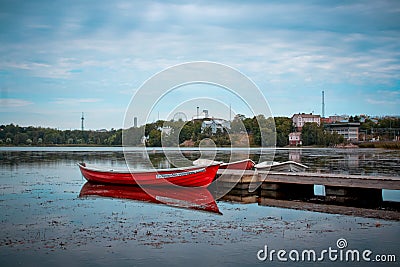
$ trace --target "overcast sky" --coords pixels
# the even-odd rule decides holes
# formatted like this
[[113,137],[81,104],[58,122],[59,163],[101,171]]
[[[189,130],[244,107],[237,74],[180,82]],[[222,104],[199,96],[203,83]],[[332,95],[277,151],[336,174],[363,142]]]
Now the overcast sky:
[[[148,78],[170,66],[190,61],[207,61],[218,62],[233,67],[249,77],[260,89],[269,103],[273,116],[289,116],[298,112],[313,112],[321,115],[321,91],[325,89],[326,115],[342,114],[399,115],[400,101],[400,1],[195,1],[184,3],[177,1],[30,1],[0,0],[0,124],[14,123],[24,126],[32,125],[65,129],[76,129],[80,127],[81,112],[85,112],[85,124],[87,129],[122,128],[125,111],[133,94]],[[169,115],[168,101],[173,102],[178,98],[166,97],[157,109],[157,119],[153,113],[151,120],[165,118]],[[209,109],[210,114],[223,115],[216,105],[204,103],[200,109]],[[184,101],[185,93],[190,96],[192,88],[180,88],[179,101]],[[238,109],[237,113],[246,113],[235,100],[229,100]],[[184,111],[188,118],[196,114],[196,109]],[[147,114],[137,114],[141,118]],[[228,116],[226,107],[223,112]]]

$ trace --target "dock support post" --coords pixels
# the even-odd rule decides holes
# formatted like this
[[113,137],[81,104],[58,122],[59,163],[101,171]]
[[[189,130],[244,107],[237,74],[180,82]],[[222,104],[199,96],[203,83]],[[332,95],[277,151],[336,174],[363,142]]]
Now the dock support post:
[[261,188],[257,188],[255,191],[251,192],[249,190],[249,182],[235,184],[235,183],[216,180],[208,189],[214,196],[219,195],[223,192],[224,192],[229,195],[245,197],[246,196],[252,196],[259,195],[260,189]]
[[278,199],[305,199],[310,198],[314,196],[314,185],[308,184],[300,184],[278,183],[264,182],[261,186],[261,195],[262,197]]
[[348,204],[357,206],[370,207],[377,207],[381,205],[383,201],[382,194],[382,190],[380,189],[365,188],[349,187],[325,186],[326,200],[330,202],[341,204]]

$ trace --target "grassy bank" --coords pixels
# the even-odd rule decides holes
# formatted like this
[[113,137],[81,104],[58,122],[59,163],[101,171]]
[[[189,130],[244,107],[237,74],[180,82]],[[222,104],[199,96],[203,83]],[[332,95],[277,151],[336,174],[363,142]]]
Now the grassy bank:
[[368,142],[360,143],[357,145],[361,148],[377,148],[394,149],[400,149],[400,142],[395,142],[386,141],[382,142]]

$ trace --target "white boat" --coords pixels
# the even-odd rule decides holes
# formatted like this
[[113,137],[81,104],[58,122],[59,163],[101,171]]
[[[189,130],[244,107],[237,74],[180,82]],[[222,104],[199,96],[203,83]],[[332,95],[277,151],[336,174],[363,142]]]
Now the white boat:
[[193,160],[193,165],[198,166],[204,166],[220,164],[220,169],[228,169],[245,170],[249,170],[254,168],[255,163],[250,159],[246,159],[232,162],[226,163],[219,161],[215,161],[207,159],[198,159],[194,161]]
[[278,162],[269,162],[265,161],[260,163],[259,163],[254,166],[257,170],[268,170],[278,172],[302,172],[306,171],[307,168],[308,170],[308,166],[298,163],[294,161]]
[[217,164],[221,164],[224,162],[220,161],[216,161],[208,159],[198,159],[194,161],[193,160],[193,165],[198,166],[205,166]]

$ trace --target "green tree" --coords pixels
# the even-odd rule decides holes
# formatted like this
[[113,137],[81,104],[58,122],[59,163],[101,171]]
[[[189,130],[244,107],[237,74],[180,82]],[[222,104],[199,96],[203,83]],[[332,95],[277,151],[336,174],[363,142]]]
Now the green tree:
[[190,140],[193,134],[194,130],[194,126],[192,122],[187,122],[187,123],[183,125],[180,129],[179,136],[179,143],[182,143],[187,140]]
[[305,123],[302,129],[302,143],[307,146],[310,145],[317,145],[321,139],[321,135],[323,135],[322,131],[321,131],[320,127],[318,127],[317,123]]
[[328,146],[332,146],[341,143],[343,143],[344,139],[343,136],[340,135],[336,132],[330,132],[325,130],[323,126],[319,126],[315,123],[305,123],[302,129],[302,139],[303,145],[309,145]]
[[284,117],[275,117],[276,137],[276,145],[279,147],[287,146],[289,143],[289,136],[290,132],[293,132],[292,120],[290,118]]
[[[231,125],[231,132],[234,133],[241,133],[246,131],[246,128],[243,122],[244,118],[243,118],[238,115],[232,120]],[[242,114],[241,116],[243,116]]]
[[161,147],[161,131],[160,131],[156,129],[153,129],[149,132],[148,146],[153,147]]
[[144,136],[145,129],[145,126],[140,126],[142,127],[132,127],[123,131],[123,141],[124,145],[131,146],[135,146],[142,145],[141,141]]
[[225,129],[222,130],[218,128],[215,134],[211,136],[211,138],[217,146],[227,146],[231,144],[229,136]]

